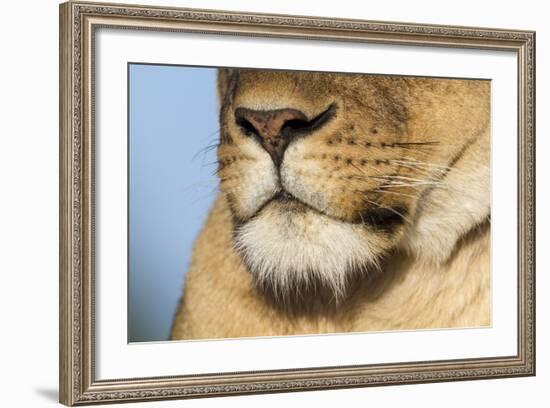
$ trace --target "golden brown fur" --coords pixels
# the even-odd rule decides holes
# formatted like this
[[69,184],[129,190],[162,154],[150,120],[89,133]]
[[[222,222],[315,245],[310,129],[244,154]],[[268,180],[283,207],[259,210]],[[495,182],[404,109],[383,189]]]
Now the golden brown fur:
[[[221,191],[196,242],[181,301],[172,329],[172,339],[187,339],[406,329],[484,326],[490,324],[490,128],[489,83],[485,81],[221,69],[219,83],[221,134],[218,152]],[[306,136],[291,140],[280,167],[274,166],[268,154],[233,118],[238,107],[260,111],[287,108],[297,109],[310,119],[331,108],[335,112],[326,123]],[[275,199],[282,190],[292,195],[291,201]]]

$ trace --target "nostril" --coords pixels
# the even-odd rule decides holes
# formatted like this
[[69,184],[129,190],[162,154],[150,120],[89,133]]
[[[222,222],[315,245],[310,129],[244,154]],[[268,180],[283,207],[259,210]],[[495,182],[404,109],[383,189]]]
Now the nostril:
[[336,110],[336,106],[333,102],[326,110],[322,112],[318,115],[310,120],[304,120],[296,119],[287,121],[283,126],[283,131],[287,129],[297,133],[303,133],[312,132],[322,127],[326,123],[334,116]]
[[288,130],[297,132],[308,129],[310,126],[310,122],[305,120],[302,120],[297,119],[293,120],[290,120],[284,123],[281,132],[287,131]]
[[239,117],[236,113],[236,124],[243,130],[245,134],[249,135],[249,136],[254,134],[255,135],[259,136],[259,135],[255,127],[247,120],[243,117]]

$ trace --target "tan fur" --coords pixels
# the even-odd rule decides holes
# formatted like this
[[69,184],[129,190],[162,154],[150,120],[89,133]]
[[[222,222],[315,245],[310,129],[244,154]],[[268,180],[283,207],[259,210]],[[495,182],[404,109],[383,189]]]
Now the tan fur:
[[[172,329],[172,339],[192,339],[362,331],[486,326],[490,324],[490,131],[489,82],[477,81],[269,71],[221,70],[219,77],[221,120],[221,141],[218,151],[221,191],[196,242],[181,301]],[[232,115],[237,107],[260,110],[294,108],[313,118],[332,104],[337,106],[335,117],[313,134],[292,142],[287,149],[279,174],[263,149],[239,129]],[[361,218],[380,208],[405,211],[405,220],[387,229],[379,229]],[[295,204],[273,203],[270,199],[283,188],[299,200]],[[273,285],[273,297],[264,288]],[[293,308],[284,304],[291,297]],[[322,269],[325,261],[333,267]]]

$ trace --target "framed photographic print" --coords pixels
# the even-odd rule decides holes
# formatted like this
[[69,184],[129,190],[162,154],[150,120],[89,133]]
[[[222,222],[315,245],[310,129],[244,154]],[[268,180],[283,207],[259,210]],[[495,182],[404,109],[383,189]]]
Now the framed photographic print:
[[69,1],[60,6],[60,400],[67,405],[135,401],[535,375],[535,163],[535,33],[530,31],[428,25]]

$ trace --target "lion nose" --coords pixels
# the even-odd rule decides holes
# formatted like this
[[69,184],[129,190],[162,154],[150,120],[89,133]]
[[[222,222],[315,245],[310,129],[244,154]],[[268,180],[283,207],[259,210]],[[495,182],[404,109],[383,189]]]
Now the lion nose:
[[284,153],[290,142],[299,134],[301,130],[305,130],[308,124],[307,117],[304,113],[296,109],[256,110],[245,108],[236,108],[235,113],[236,123],[242,128],[247,135],[255,138],[270,155],[276,166],[281,163]]

